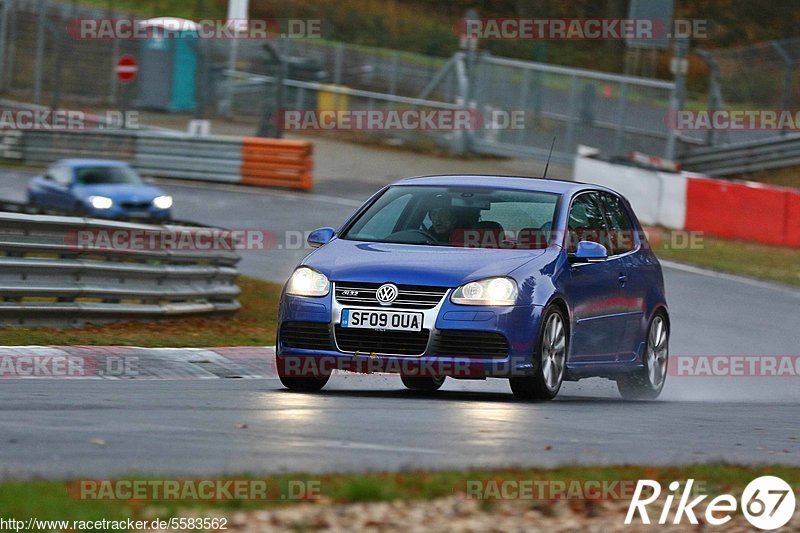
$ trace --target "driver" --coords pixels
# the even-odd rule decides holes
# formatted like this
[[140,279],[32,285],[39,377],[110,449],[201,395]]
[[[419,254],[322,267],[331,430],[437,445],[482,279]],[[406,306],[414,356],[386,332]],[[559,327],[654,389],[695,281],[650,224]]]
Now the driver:
[[456,224],[457,218],[453,208],[449,207],[437,207],[430,210],[429,214],[432,224],[429,232],[440,242],[450,242],[451,233]]

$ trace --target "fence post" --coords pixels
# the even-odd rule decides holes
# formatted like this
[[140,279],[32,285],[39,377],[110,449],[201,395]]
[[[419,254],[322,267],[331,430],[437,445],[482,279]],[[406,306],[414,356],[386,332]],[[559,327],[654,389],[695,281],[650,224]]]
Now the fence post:
[[399,52],[394,52],[392,59],[391,66],[389,82],[389,94],[395,95],[397,91],[397,82],[399,66]]
[[[791,105],[793,73],[793,63],[792,59],[784,47],[777,41],[771,41],[770,44],[775,50],[781,58],[784,64],[784,75],[782,99],[782,106],[783,110],[789,110]],[[786,135],[787,131],[785,125],[781,132],[781,135]]]
[[[709,82],[708,107],[709,111],[721,108],[723,104],[722,99],[720,77],[720,71],[719,66],[709,50],[698,49],[696,53],[703,61],[709,69]],[[706,145],[713,146],[715,139],[715,134],[712,127],[707,131],[706,138]]]
[[[680,64],[684,62],[688,53],[689,43],[688,39],[684,38],[676,38],[674,45],[674,55],[677,66],[675,70],[675,85],[673,89],[670,105],[670,111],[677,116],[677,112],[683,107],[685,94],[685,79],[686,77]],[[676,155],[676,147],[678,132],[671,128],[668,132],[667,142],[665,148],[665,158],[669,160],[674,160]]]
[[38,5],[37,37],[36,46],[35,64],[34,69],[33,104],[40,104],[41,100],[41,94],[44,54],[44,38],[45,40],[44,28],[46,21],[46,8],[45,0],[39,0]]
[[626,101],[628,88],[628,84],[623,81],[620,85],[615,121],[617,125],[614,142],[613,153],[612,155],[620,155],[620,151],[622,150],[622,144],[625,131],[624,131],[626,111],[627,110]]
[[342,75],[343,63],[344,47],[342,43],[338,43],[335,49],[334,64],[334,85],[342,85]]
[[570,88],[569,103],[567,121],[566,141],[564,146],[567,153],[570,154],[574,152],[575,126],[576,119],[574,116],[577,109],[577,76],[573,73],[570,77]]
[[4,87],[6,82],[5,69],[6,62],[5,59],[7,51],[6,40],[7,42],[7,21],[8,17],[9,3],[4,1],[5,2],[0,3],[0,87]]

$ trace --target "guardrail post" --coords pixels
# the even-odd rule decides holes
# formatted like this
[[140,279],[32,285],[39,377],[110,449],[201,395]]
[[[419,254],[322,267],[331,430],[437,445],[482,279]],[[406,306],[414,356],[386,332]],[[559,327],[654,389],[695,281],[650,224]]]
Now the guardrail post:
[[[674,45],[674,57],[678,66],[675,70],[674,78],[675,83],[670,104],[670,111],[675,115],[681,110],[684,104],[686,76],[680,64],[684,62],[688,53],[689,45],[688,39],[684,38],[676,38]],[[666,159],[674,160],[676,155],[676,145],[678,133],[675,129],[669,129],[664,155]]]

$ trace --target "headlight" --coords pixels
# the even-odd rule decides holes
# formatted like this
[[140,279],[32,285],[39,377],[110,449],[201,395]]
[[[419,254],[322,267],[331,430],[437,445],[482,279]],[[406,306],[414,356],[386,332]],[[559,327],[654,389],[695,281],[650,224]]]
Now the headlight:
[[107,197],[101,196],[89,196],[88,200],[91,206],[96,209],[108,209],[112,207],[113,203],[112,199]]
[[164,196],[159,196],[154,199],[152,203],[156,208],[163,209],[169,209],[173,204],[173,198],[168,195],[162,195]]
[[496,277],[470,282],[459,287],[454,291],[450,298],[453,303],[463,305],[507,306],[514,305],[516,301],[518,292],[516,283],[513,279],[504,277]]
[[327,295],[329,291],[330,285],[328,278],[324,275],[308,267],[300,267],[294,271],[287,284],[287,293],[291,295],[318,297]]

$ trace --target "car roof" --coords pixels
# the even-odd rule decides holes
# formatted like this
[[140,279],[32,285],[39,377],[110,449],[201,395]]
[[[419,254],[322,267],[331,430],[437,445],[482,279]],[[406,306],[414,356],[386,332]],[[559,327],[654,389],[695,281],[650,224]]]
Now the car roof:
[[495,175],[463,174],[447,175],[414,176],[396,181],[392,185],[458,186],[465,186],[484,187],[525,191],[542,192],[571,195],[583,190],[601,190],[614,192],[599,185],[580,182],[536,177]]
[[124,161],[105,159],[77,158],[72,158],[68,159],[62,159],[55,162],[54,164],[70,166],[71,167],[90,166],[108,166],[113,167],[128,166],[130,164]]

